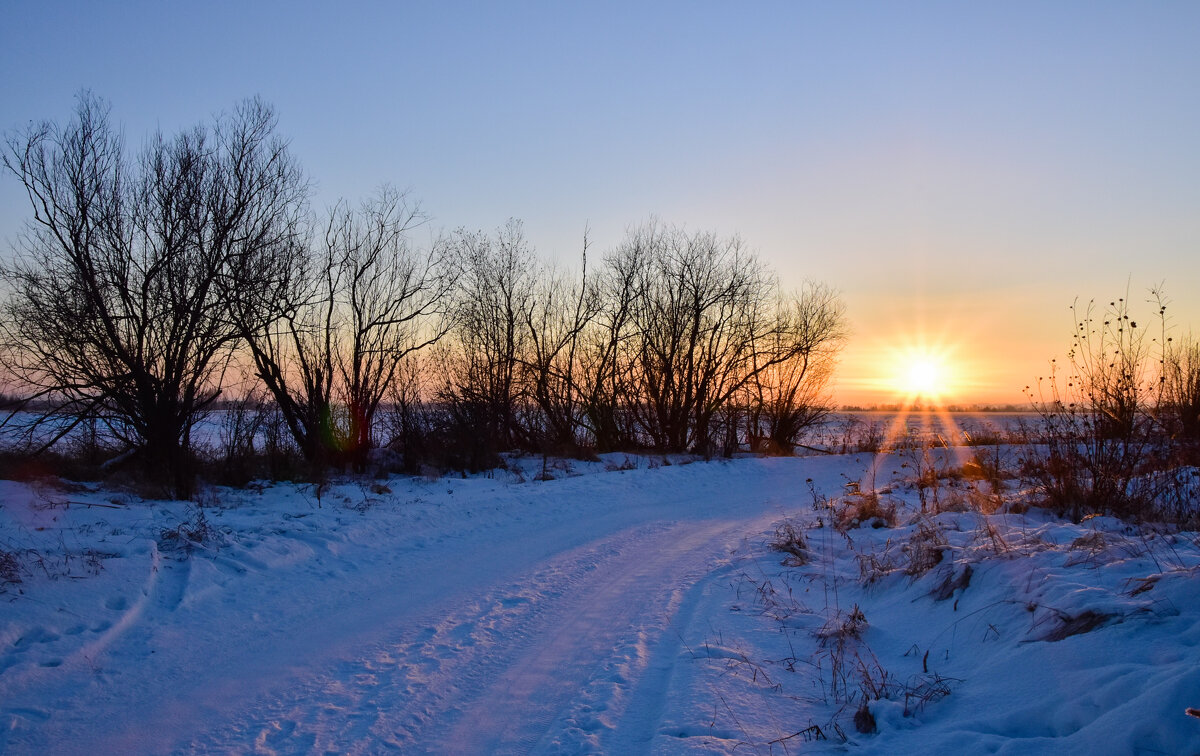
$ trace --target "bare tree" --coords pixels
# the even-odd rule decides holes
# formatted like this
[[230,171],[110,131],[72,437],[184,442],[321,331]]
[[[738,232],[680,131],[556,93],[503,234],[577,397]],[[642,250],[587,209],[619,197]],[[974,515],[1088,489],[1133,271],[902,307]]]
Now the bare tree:
[[81,94],[74,118],[65,125],[43,122],[7,139],[3,163],[23,184],[34,211],[13,262],[2,271],[10,286],[2,326],[4,367],[42,408],[29,430],[54,428],[42,445],[51,445],[82,420],[96,418],[141,458],[147,473],[179,496],[191,493],[191,430],[201,413],[219,394],[223,368],[237,338],[226,296],[232,286],[245,288],[244,296],[252,298],[274,281],[262,261],[290,243],[308,186],[283,141],[274,135],[275,115],[261,100],[246,101],[209,128],[197,127],[171,138],[155,136],[134,163],[127,160],[120,137],[110,124],[108,106],[88,93]]
[[637,446],[637,430],[632,409],[637,401],[632,350],[634,336],[632,314],[634,304],[639,298],[647,245],[626,242],[607,257],[597,282],[598,310],[589,327],[583,331],[577,374],[583,403],[582,423],[593,437],[597,450],[602,452]]
[[384,189],[376,200],[364,205],[359,217],[344,211],[336,225],[331,223],[327,237],[327,248],[340,251],[345,290],[344,300],[347,347],[339,352],[338,366],[347,418],[347,437],[356,462],[361,466],[364,454],[372,445],[371,435],[375,416],[405,357],[438,341],[450,327],[447,310],[454,281],[441,241],[433,243],[428,254],[418,257],[408,244],[406,233],[420,216],[394,189]]
[[523,422],[528,396],[521,375],[522,365],[531,349],[529,323],[533,320],[534,294],[538,272],[535,258],[526,241],[521,223],[514,220],[498,231],[494,238],[484,233],[459,231],[455,241],[455,254],[461,274],[453,312],[454,324],[451,341],[441,353],[440,366],[446,378],[438,397],[448,404],[458,428],[469,429],[481,451],[471,456],[481,461],[485,456],[507,449],[532,446],[530,427]]
[[843,334],[844,310],[832,290],[814,285],[787,299],[778,295],[778,283],[739,240],[704,232],[690,233],[653,222],[631,230],[622,245],[608,258],[602,305],[589,335],[583,361],[589,421],[601,447],[620,437],[628,445],[631,433],[621,430],[622,420],[632,417],[648,442],[660,450],[709,452],[736,447],[743,421],[751,434],[766,435],[788,450],[802,429],[821,417],[819,402]]
[[531,305],[525,312],[530,348],[523,361],[530,394],[541,413],[537,426],[544,451],[578,454],[589,442],[585,437],[585,394],[581,387],[582,335],[602,309],[599,291],[588,278],[587,257],[587,239],[585,234],[580,278],[574,282],[564,275],[545,272],[537,282]]
[[694,449],[708,453],[713,416],[749,377],[754,343],[762,338],[769,325],[763,308],[772,285],[754,256],[746,252],[737,238],[721,239],[710,233],[689,233],[652,224],[633,231],[626,243],[628,257],[644,260],[631,309],[637,396],[631,408],[656,447],[669,451]]
[[[802,290],[786,298],[780,298],[774,306],[777,326],[766,335],[765,343],[755,344],[751,379],[746,385],[747,435],[751,450],[790,454],[803,431],[821,421],[830,411],[831,399],[827,392],[837,355],[846,336],[844,305],[833,290],[822,284],[808,283]],[[758,369],[758,364],[766,364],[764,369]]]
[[388,186],[355,210],[341,202],[330,211],[319,251],[297,256],[288,295],[268,303],[273,315],[256,319],[263,324],[243,331],[258,372],[277,403],[298,445],[310,463],[350,462],[361,468],[374,441],[372,436],[376,415],[406,356],[436,342],[449,328],[445,316],[453,281],[446,263],[443,243],[435,241],[426,252],[417,252],[409,240],[410,231],[424,219],[417,208],[409,204],[404,194]]

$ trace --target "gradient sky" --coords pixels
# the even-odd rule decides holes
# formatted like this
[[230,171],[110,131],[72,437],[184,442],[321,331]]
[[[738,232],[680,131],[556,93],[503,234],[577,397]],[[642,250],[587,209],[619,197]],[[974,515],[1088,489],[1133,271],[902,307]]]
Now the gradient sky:
[[[791,287],[810,277],[842,291],[854,333],[839,369],[837,398],[844,402],[889,401],[895,351],[922,344],[952,348],[963,388],[954,400],[1020,402],[1023,388],[1069,349],[1072,300],[1129,295],[1139,306],[1149,287],[1165,282],[1178,331],[1200,324],[1200,2],[1119,3],[583,3],[28,2],[8,1],[0,38],[0,129],[70,116],[76,92],[87,87],[108,100],[134,148],[155,128],[173,133],[257,93],[277,108],[281,130],[317,184],[316,205],[363,196],[385,181],[411,190],[439,228],[491,229],[516,216],[543,257],[573,265],[586,226],[595,252],[617,244],[627,228],[653,215],[670,223],[740,235]],[[0,241],[6,253],[29,208],[15,178],[0,179]]]

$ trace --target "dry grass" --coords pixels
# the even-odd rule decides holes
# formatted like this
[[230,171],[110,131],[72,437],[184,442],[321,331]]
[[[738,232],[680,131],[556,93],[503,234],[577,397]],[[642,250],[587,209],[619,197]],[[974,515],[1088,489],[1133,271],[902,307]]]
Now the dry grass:
[[850,612],[836,611],[815,634],[823,646],[837,644],[843,644],[851,640],[857,641],[862,639],[862,635],[869,625],[864,614],[856,603]]
[[842,499],[842,506],[835,509],[835,528],[841,532],[869,524],[872,528],[895,527],[897,520],[897,507],[895,502],[883,499],[876,492],[852,493]]
[[1116,615],[1090,610],[1086,610],[1076,615],[1071,615],[1061,612],[1056,612],[1055,625],[1036,640],[1049,642],[1058,642],[1074,635],[1084,634],[1105,624]]
[[975,541],[984,544],[984,548],[997,555],[1009,552],[1012,547],[994,524],[985,518],[980,518],[980,523],[975,535]]
[[936,673],[930,673],[918,676],[911,681],[904,689],[905,704],[904,715],[909,716],[924,709],[926,705],[940,700],[951,693],[950,682],[961,682],[951,678],[944,678]]
[[856,730],[862,734],[874,734],[877,730],[876,720],[870,710],[867,700],[864,698],[854,716],[854,722]]
[[940,526],[930,521],[923,521],[918,524],[917,529],[903,549],[909,560],[904,571],[908,576],[917,577],[923,575],[941,563],[948,543]]
[[20,563],[15,553],[8,551],[0,550],[0,585],[7,584],[18,584],[22,582]]
[[968,564],[959,569],[948,569],[940,582],[930,593],[936,602],[947,600],[957,592],[966,589],[969,585],[974,571],[972,565]]
[[217,544],[221,539],[221,532],[210,523],[203,508],[198,506],[190,508],[189,518],[170,529],[164,529],[160,534],[160,547],[167,549],[179,548],[189,553],[196,547],[204,547]]
[[792,521],[788,520],[780,524],[776,530],[774,538],[769,544],[770,548],[777,552],[781,552],[787,555],[781,563],[787,566],[802,566],[809,561],[807,543],[802,531]]
[[873,584],[897,569],[897,564],[888,549],[878,552],[858,553],[855,558],[859,568],[859,577],[862,584],[868,586]]

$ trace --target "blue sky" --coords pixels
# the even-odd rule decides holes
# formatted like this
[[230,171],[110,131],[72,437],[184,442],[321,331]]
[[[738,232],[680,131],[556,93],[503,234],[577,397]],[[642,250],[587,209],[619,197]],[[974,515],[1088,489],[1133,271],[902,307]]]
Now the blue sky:
[[[1069,345],[1071,300],[1133,295],[1165,280],[1178,327],[1200,326],[1200,61],[1200,3],[295,3],[39,3],[10,1],[0,36],[0,128],[69,116],[76,92],[86,87],[109,100],[133,147],[157,127],[171,133],[256,94],[273,103],[294,150],[317,183],[316,205],[363,196],[385,181],[410,189],[439,228],[493,228],[517,216],[542,255],[570,265],[587,226],[596,252],[617,244],[627,227],[654,215],[669,223],[739,234],[792,286],[809,277],[842,290],[855,332],[841,372],[841,397],[856,400],[887,365],[892,347],[920,341],[954,344],[973,398],[1010,400]],[[14,178],[0,179],[0,240],[11,240],[29,210]]]

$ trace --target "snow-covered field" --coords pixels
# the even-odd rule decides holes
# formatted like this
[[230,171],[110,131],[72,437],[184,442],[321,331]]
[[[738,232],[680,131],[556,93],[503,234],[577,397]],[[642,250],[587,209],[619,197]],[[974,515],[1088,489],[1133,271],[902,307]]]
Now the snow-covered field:
[[898,507],[894,527],[874,517],[854,528],[845,508],[864,502],[849,482],[870,488],[871,455],[673,463],[614,455],[595,463],[556,463],[553,480],[535,480],[541,460],[488,476],[346,481],[325,488],[291,485],[205,490],[201,504],[143,501],[129,493],[86,486],[0,482],[0,577],[21,579],[0,587],[0,752],[9,753],[679,753],[1200,753],[1200,722],[1183,711],[1200,703],[1200,551],[1195,534],[1131,527],[1105,517],[1069,524],[1039,513],[921,515],[902,456],[888,456],[872,477]]

